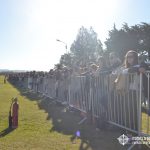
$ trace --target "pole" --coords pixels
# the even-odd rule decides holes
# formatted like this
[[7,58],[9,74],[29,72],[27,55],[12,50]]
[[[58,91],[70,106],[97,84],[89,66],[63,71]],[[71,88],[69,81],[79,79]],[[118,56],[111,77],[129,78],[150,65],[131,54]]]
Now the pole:
[[55,40],[59,42],[60,42],[64,44],[65,44],[66,53],[68,53],[67,50],[67,43],[64,42],[58,39]]

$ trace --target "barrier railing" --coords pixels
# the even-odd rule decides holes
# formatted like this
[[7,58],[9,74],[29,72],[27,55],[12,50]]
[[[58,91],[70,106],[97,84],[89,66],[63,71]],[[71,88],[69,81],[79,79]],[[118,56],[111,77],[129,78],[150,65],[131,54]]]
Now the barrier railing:
[[141,123],[141,127],[140,132],[141,130],[141,135],[150,136],[150,72],[148,71],[144,74],[143,74],[141,78],[143,79],[141,79],[143,82],[143,93],[142,91],[143,97],[142,96],[143,100],[141,105],[143,106],[141,106],[142,110]]
[[113,123],[119,126],[132,131],[137,132],[138,132],[138,120],[139,102],[139,95],[140,91],[139,84],[140,79],[139,75],[135,74],[125,74],[127,75],[123,75],[119,78],[121,78],[118,84],[114,86],[114,88],[109,91],[109,100],[108,98],[109,106],[109,119],[110,123]]
[[86,94],[85,84],[86,80],[85,82],[86,78],[83,76],[76,76],[75,78],[75,76],[71,78],[69,89],[70,93],[70,99],[69,104],[70,106],[75,108],[81,111],[86,112],[85,105],[86,105],[85,98],[89,98],[86,96],[87,92]]
[[55,98],[61,103],[66,102],[69,106],[79,110],[86,113],[91,113],[92,116],[99,118],[104,117],[110,123],[133,132],[138,133],[138,135],[142,135],[149,136],[150,134],[150,117],[149,119],[150,111],[150,94],[149,96],[150,90],[150,72],[146,72],[145,74],[140,74],[140,75],[136,73],[132,74],[123,74],[119,76],[117,82],[114,82],[114,79],[116,79],[116,75],[102,74],[97,75],[99,76],[71,76],[71,78],[60,80],[56,80],[55,78],[41,77],[35,78],[29,77],[22,82],[26,82],[24,85],[28,88],[36,92],[43,94],[48,97]]

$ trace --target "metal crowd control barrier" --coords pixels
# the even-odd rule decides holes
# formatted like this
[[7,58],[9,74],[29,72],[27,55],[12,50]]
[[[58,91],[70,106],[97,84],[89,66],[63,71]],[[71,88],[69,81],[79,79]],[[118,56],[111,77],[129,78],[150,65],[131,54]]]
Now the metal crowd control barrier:
[[43,77],[42,80],[42,82],[40,86],[41,86],[43,96],[44,95],[46,95],[46,83],[47,85],[46,80],[47,82],[46,77]]
[[39,77],[38,84],[38,91],[40,94],[44,93],[43,89],[43,85],[44,79],[43,77]]
[[27,77],[23,77],[24,82],[23,80],[23,85],[26,89],[28,86],[28,78]]
[[90,81],[86,81],[86,77],[84,76],[74,76],[73,78],[72,76],[70,83],[70,87],[69,92],[70,90],[70,95],[69,99],[70,97],[69,104],[70,106],[81,111],[86,112],[86,108],[87,110],[89,106],[88,102],[89,104],[88,99],[89,92],[88,94],[89,87],[88,82]]
[[47,93],[48,91],[47,96],[51,98],[55,98],[56,97],[56,93],[55,84],[56,82],[54,78],[49,78],[48,80],[48,84],[47,89],[48,87],[47,91]]
[[[137,113],[138,115],[138,135],[137,140],[138,138],[142,141],[140,142],[146,142],[142,144],[144,144],[150,149],[149,139],[150,139],[150,124],[149,120],[150,114],[149,98],[150,88],[149,90],[150,82],[150,73],[148,70],[147,72],[142,74],[141,72],[140,75],[140,87],[139,96],[138,100],[139,98],[139,103],[138,108],[139,108]],[[136,145],[132,145],[127,149],[130,150]],[[141,145],[138,146],[141,148]],[[142,140],[147,140],[145,141]],[[147,136],[148,138],[146,138]]]
[[144,99],[142,105],[142,111],[143,109],[142,114],[142,123],[143,123],[141,127],[141,133],[145,135],[150,135],[150,72],[146,72],[145,75],[144,73],[142,77],[143,81],[143,95]]
[[114,84],[114,88],[110,89],[109,93],[108,104],[109,107],[108,108],[109,123],[111,123],[118,126],[131,131],[134,132],[138,133],[138,116],[140,101],[139,97],[140,91],[140,78],[138,74],[125,74],[120,75],[118,83],[117,82],[115,86]]
[[32,77],[28,77],[28,84],[27,88],[30,90],[32,90],[32,86],[33,82]]
[[[69,79],[59,80],[61,81],[56,81],[55,79],[51,79],[47,77],[42,78],[42,80],[39,85],[38,90],[46,96],[52,98],[56,97],[58,102],[62,102],[66,101],[70,107],[74,107],[74,108],[86,113],[91,112],[92,116],[100,118],[104,116],[109,123],[136,133],[140,136],[150,136],[150,94],[149,96],[150,88],[150,72],[146,72],[145,74],[123,74],[118,77],[118,82],[114,83],[114,79],[116,79],[116,75],[100,74],[97,76],[73,76]],[[32,89],[37,92],[37,78],[33,78],[29,77],[28,80],[28,88],[31,88],[31,83],[33,84]],[[135,145],[132,145],[130,149]]]
[[[108,122],[112,124],[127,130],[134,132],[138,134],[138,136],[145,135],[149,136],[150,134],[150,130],[149,132],[150,127],[149,118],[150,112],[149,91],[149,74],[146,75],[147,79],[146,83],[148,83],[147,86],[147,98],[146,102],[145,102],[148,108],[147,109],[147,116],[141,112],[142,103],[144,99],[143,92],[142,73],[140,76],[136,73],[132,74],[122,74],[120,77],[119,82],[115,84],[110,88],[111,83],[112,79],[109,79],[113,76],[109,76],[104,74],[100,74],[100,76],[91,78],[80,76],[71,78],[70,91],[70,106],[71,106],[81,111],[86,112],[91,111],[92,115],[99,118],[103,117],[104,114],[108,120]],[[143,128],[145,128],[146,133],[142,133]],[[146,120],[146,129],[144,123]],[[134,145],[128,148],[131,149]]]
[[37,77],[33,77],[32,80],[32,88],[34,92],[37,92]]
[[90,85],[90,90],[91,92],[89,100],[90,99],[91,99],[92,111],[92,115],[99,118],[103,117],[107,118],[108,117],[107,114],[108,116],[107,112],[108,98],[108,92],[109,94],[108,87],[108,75],[104,74],[99,75],[101,76],[96,77],[92,77],[90,80],[91,84]]
[[68,88],[67,81],[68,80],[65,79],[57,81],[57,86],[56,91],[57,89],[57,96],[56,94],[57,101],[58,101],[62,103],[66,102],[67,104],[68,95],[67,97],[68,93]]
[[[140,93],[141,105],[139,113],[139,115],[141,111],[141,116],[139,118],[139,136],[142,137],[140,136],[148,137],[150,139],[150,71],[145,71],[147,72],[143,74],[142,73],[140,77],[141,89]],[[150,144],[146,144],[149,149],[150,149]],[[150,140],[148,141],[150,142]]]
[[[79,76],[73,77],[71,78],[70,87],[70,101],[69,105],[82,112],[90,114],[94,117],[99,118],[107,118],[107,112],[108,94],[108,75],[102,74],[101,76],[97,77],[83,76]],[[104,78],[105,75],[105,80]]]
[[[88,77],[82,76],[72,76],[69,83],[70,83],[68,89],[69,93],[68,91],[69,96],[68,94],[69,101],[68,99],[69,106],[74,108],[82,112],[86,113],[90,111],[92,109],[90,109],[92,105],[89,104],[91,103],[89,98],[90,92],[90,84],[89,86],[90,81]],[[80,121],[77,123],[80,124],[83,122],[88,118],[86,117],[85,117]]]

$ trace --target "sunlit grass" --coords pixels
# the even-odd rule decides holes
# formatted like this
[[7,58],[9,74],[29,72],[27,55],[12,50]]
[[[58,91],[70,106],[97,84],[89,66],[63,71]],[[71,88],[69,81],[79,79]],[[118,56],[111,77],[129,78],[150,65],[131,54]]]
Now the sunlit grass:
[[[54,104],[50,104],[51,100],[47,99],[42,101],[36,94],[32,94],[27,92],[23,89],[19,89],[19,90],[10,84],[9,83],[5,84],[3,82],[3,76],[0,76],[0,135],[8,126],[8,115],[9,109],[11,102],[11,98],[17,96],[19,100],[19,126],[17,129],[10,132],[4,136],[0,136],[0,150],[109,150],[113,149],[118,150],[124,150],[128,147],[120,145],[117,139],[121,134],[118,130],[104,130],[96,131],[94,126],[93,126],[87,122],[83,123],[82,125],[78,125],[78,122],[82,119],[78,113],[73,113],[68,111],[62,106]],[[81,137],[77,140],[75,140],[75,133],[78,129],[81,133]]]
[[[0,77],[0,133],[8,127],[8,115],[9,109],[11,102],[11,98],[17,96],[19,100],[19,127],[15,130],[11,132],[0,138],[0,150],[29,150],[33,149],[38,150],[50,150],[59,149],[57,150],[66,149],[78,149],[80,144],[75,144],[73,146],[70,140],[71,135],[67,136],[57,132],[54,132],[50,133],[50,130],[53,126],[52,121],[47,119],[48,114],[43,110],[39,109],[37,101],[32,101],[28,98],[24,96],[21,96],[20,92],[18,90],[8,83],[7,84],[3,84],[3,77]],[[80,143],[80,141],[77,142]]]
[[148,114],[146,113],[142,113],[142,117],[141,130],[144,134],[149,134],[150,136],[150,118]]

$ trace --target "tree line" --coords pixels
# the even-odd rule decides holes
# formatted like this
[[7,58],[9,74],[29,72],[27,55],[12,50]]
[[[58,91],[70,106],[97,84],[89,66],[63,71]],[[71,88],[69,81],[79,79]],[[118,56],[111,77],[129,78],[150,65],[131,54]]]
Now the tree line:
[[[127,51],[131,49],[136,51],[141,55],[148,55],[147,60],[150,59],[150,24],[142,22],[142,23],[134,25],[135,26],[128,26],[127,22],[122,25],[121,29],[117,29],[114,23],[113,29],[109,31],[109,33],[108,37],[104,43],[105,44],[105,48],[100,39],[99,40],[97,34],[92,27],[88,29],[82,26],[79,30],[77,34],[76,38],[73,42],[70,49],[70,52],[63,54],[60,59],[59,65],[64,65],[69,67],[73,67],[77,65],[81,65],[85,66],[86,64],[90,62],[94,62],[101,56],[107,56],[110,52],[114,52],[118,54],[119,58],[124,61],[124,57]],[[56,66],[58,65],[57,63]]]

